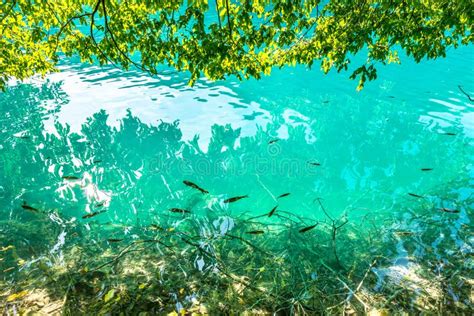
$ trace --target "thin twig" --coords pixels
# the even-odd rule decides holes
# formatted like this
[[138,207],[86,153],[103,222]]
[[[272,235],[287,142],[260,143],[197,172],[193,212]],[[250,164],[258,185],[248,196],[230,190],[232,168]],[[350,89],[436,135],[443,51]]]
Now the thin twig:
[[[349,290],[349,295],[353,295],[366,309],[368,309],[368,305],[356,294],[354,290],[352,290],[350,286],[339,277],[339,274],[330,267],[323,261],[321,261],[321,264],[327,269],[333,273],[338,281],[347,289]],[[346,300],[343,302],[337,305],[343,304],[342,303],[347,304],[348,302],[346,297]],[[332,308],[336,306],[331,307]]]
[[254,249],[259,251],[265,254],[266,255],[271,256],[273,257],[274,255],[270,253],[269,253],[262,249],[257,246],[253,245],[252,243],[245,239],[241,237],[233,235],[227,233],[227,234],[224,235],[227,236],[233,239],[236,239],[241,241],[250,246]]
[[256,173],[257,180],[258,182],[264,189],[272,198],[276,203],[277,199],[275,197],[265,185],[261,182],[260,177],[258,173]]
[[472,102],[474,102],[474,100],[469,94],[464,91],[461,85],[458,85],[459,90],[468,97],[468,99]]
[[230,16],[229,1],[230,0],[225,0],[226,6],[227,22],[228,22],[229,34],[230,39],[232,39],[232,29]]
[[221,29],[221,22],[219,8],[218,4],[218,0],[215,0],[216,9],[218,21],[219,29]]
[[16,5],[17,1],[18,0],[14,0],[12,4],[5,14],[4,15],[0,21],[0,25],[4,20],[10,13]]
[[91,16],[91,13],[85,13],[80,15],[79,15],[69,18],[67,22],[61,26],[57,34],[56,35],[56,44],[55,48],[53,52],[55,53],[57,50],[59,43],[59,39],[61,35],[64,30],[73,20],[83,18],[81,17]]
[[103,0],[98,0],[98,1],[95,6],[92,13],[91,14],[90,35],[93,43],[96,48],[102,56],[105,59],[111,63],[114,67],[118,68],[113,61],[111,61],[109,57],[101,50],[94,36],[94,32],[93,32],[95,21],[95,15],[98,11],[100,5],[102,1]]
[[332,218],[326,210],[321,202],[321,198],[317,197],[319,198],[315,198],[315,200],[313,202],[316,200],[317,200],[320,206],[324,213],[330,220],[334,222],[335,221],[334,218]]
[[107,11],[106,7],[105,0],[100,0],[98,1],[102,3],[102,7],[104,12],[104,21],[105,25],[106,33],[110,34],[110,38],[111,38],[114,45],[120,54],[121,55],[132,64],[139,69],[148,73],[151,74],[151,72],[147,69],[141,65],[133,61],[126,53],[122,51],[115,38],[114,34],[111,30],[109,26],[108,19]]

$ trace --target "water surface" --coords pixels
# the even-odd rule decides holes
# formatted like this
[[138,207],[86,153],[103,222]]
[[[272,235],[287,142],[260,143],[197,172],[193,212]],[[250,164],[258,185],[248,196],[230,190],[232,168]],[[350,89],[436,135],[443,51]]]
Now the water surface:
[[[40,242],[31,231],[17,230],[0,244],[5,247],[19,239],[26,239],[35,251],[19,255],[29,263],[43,256],[61,256],[61,248],[77,243],[77,230],[90,231],[83,238],[99,243],[106,238],[136,239],[141,236],[132,228],[147,227],[153,223],[178,229],[183,222],[190,220],[201,225],[201,234],[235,232],[238,220],[266,214],[277,204],[281,216],[297,216],[301,221],[298,227],[340,219],[362,229],[369,227],[418,230],[421,223],[403,222],[421,210],[431,209],[434,220],[447,216],[440,208],[457,210],[449,219],[451,236],[433,236],[423,242],[435,247],[445,239],[453,240],[452,252],[472,253],[472,237],[467,240],[457,236],[472,223],[474,179],[474,105],[458,87],[474,96],[474,54],[471,46],[450,51],[447,58],[416,64],[405,58],[402,65],[380,67],[378,81],[368,83],[363,91],[355,92],[356,83],[347,79],[347,74],[330,74],[325,76],[317,69],[310,70],[300,67],[277,70],[261,80],[239,82],[231,78],[217,83],[202,79],[193,87],[187,86],[187,76],[166,71],[154,78],[139,72],[82,64],[74,60],[63,60],[59,73],[21,83],[12,83],[7,92],[0,94],[0,168],[0,234],[7,234],[8,226],[33,221],[57,223],[58,230],[41,233],[49,236]],[[401,243],[390,253],[395,266],[401,264],[398,260],[409,256]],[[205,194],[183,184],[183,180],[191,181],[210,192]],[[261,225],[270,225],[284,217],[263,217]],[[237,202],[225,204],[225,198],[247,196]],[[184,214],[169,212],[170,208],[180,208],[191,212]],[[389,271],[380,266],[377,275],[381,280]],[[15,269],[2,277],[7,279],[14,275]],[[37,210],[32,212],[24,208],[25,203]],[[266,232],[272,233],[272,226],[263,226]],[[324,213],[318,200],[322,202],[328,214]],[[283,198],[277,197],[284,193],[291,193]],[[89,218],[85,215],[101,212]]]

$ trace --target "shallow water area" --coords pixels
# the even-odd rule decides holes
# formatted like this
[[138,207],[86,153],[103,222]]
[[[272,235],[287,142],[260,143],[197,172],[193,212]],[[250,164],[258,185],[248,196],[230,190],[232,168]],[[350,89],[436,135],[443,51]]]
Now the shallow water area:
[[387,310],[422,311],[446,310],[465,311],[472,308],[472,224],[474,204],[474,105],[462,91],[474,96],[474,54],[471,46],[449,52],[448,58],[416,64],[404,59],[402,65],[380,67],[379,78],[358,93],[346,74],[324,74],[301,67],[279,69],[261,80],[212,82],[202,79],[189,88],[186,75],[166,71],[154,78],[139,72],[82,64],[75,60],[63,60],[59,73],[21,83],[13,83],[0,97],[0,223],[0,266],[5,310],[34,308],[28,302],[34,294],[49,298],[43,305],[66,311],[77,303],[83,311],[117,312],[116,308],[159,312],[186,311],[230,312],[217,303],[227,299],[231,308],[267,312],[318,312]]

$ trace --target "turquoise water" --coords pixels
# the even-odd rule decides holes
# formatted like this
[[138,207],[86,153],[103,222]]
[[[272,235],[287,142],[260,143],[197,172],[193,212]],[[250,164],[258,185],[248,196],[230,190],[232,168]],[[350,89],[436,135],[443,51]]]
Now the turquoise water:
[[[163,75],[155,79],[143,74],[71,63],[46,79],[15,85],[1,97],[2,117],[3,208],[34,199],[45,209],[68,204],[67,214],[77,216],[88,211],[87,204],[94,203],[82,195],[73,181],[65,181],[60,177],[70,175],[84,179],[108,194],[107,202],[112,212],[101,217],[108,220],[124,220],[138,216],[146,217],[156,209],[167,209],[168,205],[188,199],[195,193],[181,184],[183,179],[192,180],[211,192],[207,202],[216,204],[228,196],[249,194],[250,198],[229,207],[229,211],[240,212],[271,208],[280,193],[291,192],[291,198],[281,201],[281,206],[303,214],[317,215],[312,210],[314,197],[324,197],[328,208],[338,215],[349,207],[362,207],[379,212],[393,212],[392,203],[410,192],[424,195],[450,181],[463,178],[472,179],[474,124],[473,104],[457,89],[460,84],[468,93],[474,91],[472,48],[451,52],[448,59],[416,65],[407,61],[401,66],[383,67],[378,80],[359,93],[355,92],[354,83],[341,75],[325,75],[299,67],[278,71],[260,81],[238,82],[231,80],[213,83],[202,79],[195,87],[187,87],[185,75]],[[420,168],[434,168],[429,172],[421,172]],[[313,166],[307,162],[318,162],[322,166]],[[274,138],[280,141],[268,145]]]
[[[187,76],[165,71],[154,79],[139,72],[82,64],[74,60],[63,60],[59,73],[21,83],[12,82],[7,92],[0,94],[0,209],[2,248],[12,244],[31,249],[18,254],[25,262],[11,270],[11,261],[0,262],[4,280],[9,280],[22,271],[34,268],[34,262],[43,257],[61,263],[62,250],[83,240],[96,245],[109,237],[131,241],[142,238],[136,228],[156,225],[178,229],[191,222],[200,227],[201,236],[239,231],[239,221],[266,214],[278,205],[275,215],[258,217],[258,229],[269,235],[283,231],[275,224],[285,222],[296,230],[317,223],[322,227],[333,219],[346,220],[361,231],[370,227],[418,230],[419,224],[405,225],[403,220],[422,209],[429,209],[434,220],[449,216],[451,236],[440,237],[435,234],[423,243],[436,247],[445,238],[454,241],[451,251],[472,254],[472,234],[460,238],[461,230],[472,229],[474,181],[474,105],[458,87],[474,97],[474,50],[470,46],[448,52],[448,58],[416,64],[406,58],[401,65],[380,66],[377,80],[360,92],[355,91],[356,83],[347,79],[347,73],[323,75],[320,71],[299,67],[277,70],[261,80],[212,82],[202,79],[193,87],[186,86]],[[18,224],[31,222],[38,227],[51,223],[56,228],[45,231],[10,230]],[[210,192],[206,194],[184,184],[185,179]],[[387,272],[380,267],[374,273],[381,280]],[[235,202],[225,203],[228,198],[249,195]],[[170,212],[172,208],[184,209],[190,213]],[[390,255],[396,259],[401,251],[394,250]],[[453,214],[444,213],[440,208],[455,210]],[[321,201],[327,213],[323,212],[317,198]],[[343,250],[350,256],[352,249]]]

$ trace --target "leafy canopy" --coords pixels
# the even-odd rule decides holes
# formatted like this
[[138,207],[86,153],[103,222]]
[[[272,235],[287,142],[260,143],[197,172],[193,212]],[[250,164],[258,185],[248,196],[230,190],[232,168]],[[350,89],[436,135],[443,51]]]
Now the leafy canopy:
[[376,78],[376,64],[399,62],[397,50],[403,50],[417,62],[423,59],[445,56],[447,48],[472,43],[474,4],[473,0],[331,0],[327,1],[309,0],[187,0],[0,0],[0,88],[4,88],[9,78],[23,79],[38,73],[42,75],[54,70],[60,55],[79,55],[83,61],[111,64],[125,68],[136,67],[151,74],[157,74],[159,65],[168,65],[180,71],[189,71],[191,84],[203,74],[211,79],[220,79],[232,74],[239,78],[260,77],[271,72],[272,67],[301,64],[311,67],[318,60],[325,74],[334,68],[338,71],[347,70],[352,57],[362,50],[367,56],[365,63],[351,67],[351,78],[359,78],[359,90],[365,82]]

